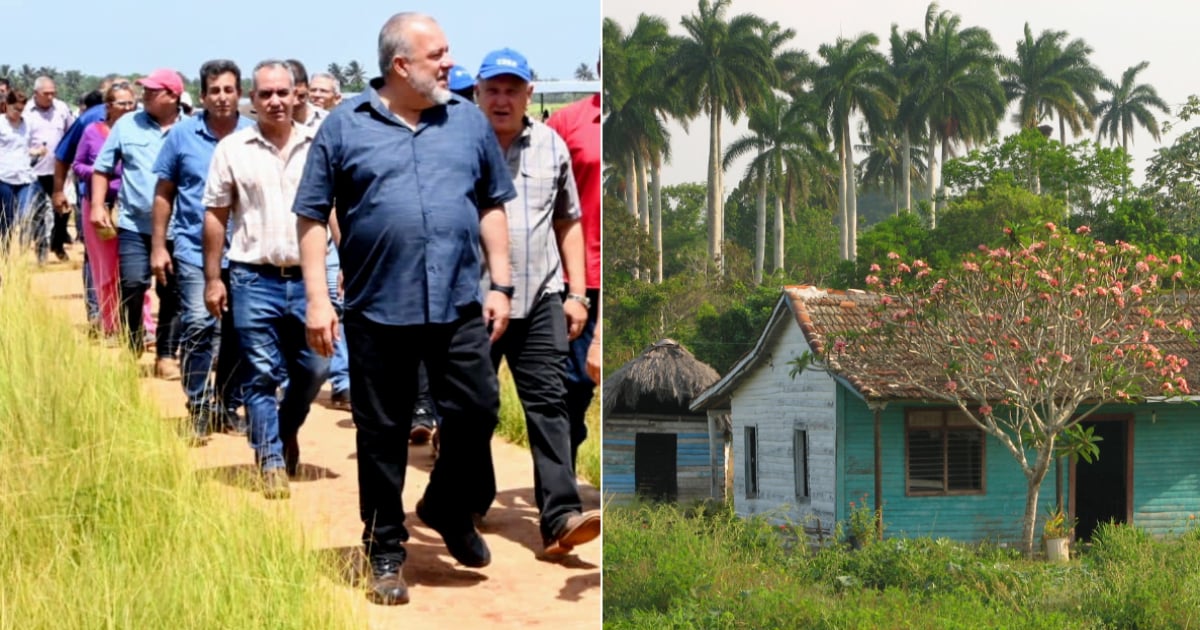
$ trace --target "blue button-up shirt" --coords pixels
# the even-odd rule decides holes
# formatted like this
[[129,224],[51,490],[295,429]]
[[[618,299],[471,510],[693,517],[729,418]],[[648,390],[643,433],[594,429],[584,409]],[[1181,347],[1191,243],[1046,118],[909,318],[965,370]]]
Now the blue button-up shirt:
[[[69,165],[73,163],[78,146],[82,138],[83,133],[91,124],[105,119],[107,113],[106,104],[98,104],[87,109],[74,121],[56,147],[55,152],[55,159]],[[80,182],[81,187],[84,182]]]
[[[168,237],[174,241],[174,257],[181,262],[198,267],[204,266],[201,250],[204,217],[206,209],[202,200],[210,164],[218,139],[209,128],[207,113],[203,112],[197,116],[183,119],[170,129],[153,166],[153,171],[158,179],[172,182],[177,190]],[[248,117],[239,115],[235,129],[239,130],[254,124]]]
[[506,203],[516,195],[503,154],[485,117],[477,108],[454,97],[448,104],[425,109],[415,130],[398,120],[380,101],[377,90],[383,84],[376,78],[368,90],[331,112],[316,135],[294,204],[295,214],[325,222],[335,204],[342,237],[339,249],[345,282],[345,312],[359,314],[379,324],[410,325],[453,322],[460,318],[462,308],[480,303],[479,279],[482,270],[479,240],[479,211]]
[[123,163],[122,182],[118,197],[119,211],[117,227],[147,235],[151,234],[151,209],[158,177],[153,170],[154,163],[167,135],[156,121],[142,110],[121,117],[114,125],[94,164],[94,170],[111,174],[118,160]]

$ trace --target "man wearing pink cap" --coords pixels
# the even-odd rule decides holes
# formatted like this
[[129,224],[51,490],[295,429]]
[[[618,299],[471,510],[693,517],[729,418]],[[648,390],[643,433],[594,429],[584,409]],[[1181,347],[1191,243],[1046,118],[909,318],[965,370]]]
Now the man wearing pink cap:
[[[121,118],[114,125],[95,162],[92,183],[92,207],[104,207],[104,195],[118,162],[123,163],[122,182],[118,198],[118,214],[115,227],[106,212],[92,212],[91,221],[99,229],[117,228],[122,309],[128,329],[131,349],[138,354],[143,346],[142,313],[144,296],[151,283],[150,259],[152,226],[151,214],[157,180],[153,167],[168,131],[180,119],[179,102],[183,89],[182,79],[174,70],[158,69],[136,82],[143,87],[142,110]],[[156,288],[160,303],[160,320],[167,319],[164,312],[177,309],[172,277],[167,277],[167,284],[159,283]],[[172,361],[171,335],[160,329],[156,343],[157,363]],[[161,321],[164,328],[169,322]]]

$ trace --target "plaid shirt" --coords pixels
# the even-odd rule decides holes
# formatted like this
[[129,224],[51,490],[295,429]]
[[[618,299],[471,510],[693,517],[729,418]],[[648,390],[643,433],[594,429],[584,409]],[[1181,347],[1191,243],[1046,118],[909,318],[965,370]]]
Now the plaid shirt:
[[[510,259],[512,267],[512,281],[515,291],[511,304],[511,319],[524,319],[539,299],[547,293],[559,293],[564,289],[562,265],[554,225],[555,221],[579,219],[581,215],[578,194],[571,167],[570,152],[564,140],[550,127],[527,118],[524,130],[504,152],[518,197],[505,205],[510,237]],[[491,283],[485,265],[482,286],[485,295]]]

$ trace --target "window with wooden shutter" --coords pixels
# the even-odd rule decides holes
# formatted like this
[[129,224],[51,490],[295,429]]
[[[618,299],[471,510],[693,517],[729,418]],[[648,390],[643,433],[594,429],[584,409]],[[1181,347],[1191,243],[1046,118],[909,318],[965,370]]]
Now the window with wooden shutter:
[[906,421],[906,493],[913,495],[981,494],[985,491],[984,466],[985,458],[984,433],[959,409],[921,409],[908,411]]

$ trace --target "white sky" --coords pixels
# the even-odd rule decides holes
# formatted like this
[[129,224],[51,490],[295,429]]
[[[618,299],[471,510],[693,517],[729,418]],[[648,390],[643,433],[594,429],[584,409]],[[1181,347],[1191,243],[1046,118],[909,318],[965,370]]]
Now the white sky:
[[[989,30],[1004,56],[1015,56],[1016,42],[1023,38],[1024,24],[1028,21],[1035,37],[1044,29],[1065,30],[1071,39],[1082,38],[1093,48],[1092,61],[1115,83],[1125,69],[1145,60],[1150,66],[1139,75],[1138,82],[1152,85],[1173,110],[1186,101],[1188,94],[1200,93],[1200,85],[1195,68],[1195,48],[1200,37],[1200,3],[1162,0],[1063,0],[1053,1],[1009,0],[1005,2],[942,0],[938,8],[960,14],[963,27],[980,26]],[[875,33],[881,40],[880,51],[887,55],[887,37],[894,22],[902,29],[921,29],[928,4],[925,0],[847,0],[841,3],[787,2],[776,0],[733,0],[725,16],[751,12],[797,32],[790,47],[806,50],[814,59],[819,45],[834,42],[838,36],[852,38],[863,32]],[[663,166],[664,185],[705,181],[708,145],[707,121],[698,119],[691,124],[689,136],[677,125],[671,126],[673,162]],[[674,35],[683,35],[679,18],[697,12],[698,0],[603,0],[603,13],[629,30],[642,12],[665,17]],[[1140,127],[1135,130],[1130,151],[1133,156],[1134,182],[1142,182],[1146,161],[1159,146],[1169,145],[1179,131],[1190,127],[1184,124],[1157,143]],[[726,121],[722,129],[722,143],[727,145],[747,132],[744,116],[736,127]],[[726,171],[726,192],[733,189],[744,174],[745,161]],[[1003,136],[1016,130],[1009,122],[999,130]],[[1168,118],[1159,114],[1160,123]]]

